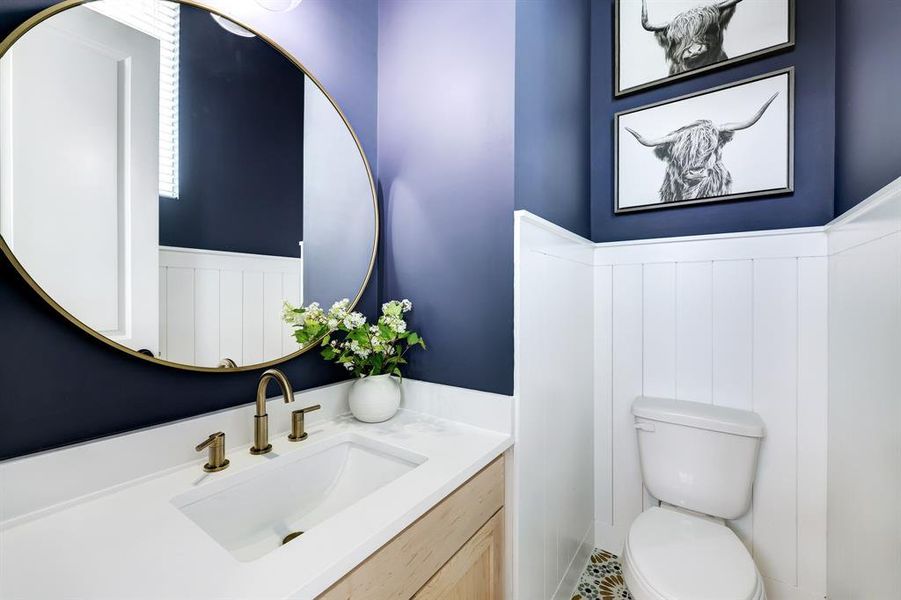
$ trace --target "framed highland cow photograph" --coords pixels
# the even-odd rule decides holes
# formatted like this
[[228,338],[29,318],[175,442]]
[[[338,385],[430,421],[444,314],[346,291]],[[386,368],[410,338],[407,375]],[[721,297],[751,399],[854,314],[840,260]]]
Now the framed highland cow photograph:
[[757,57],[793,46],[795,42],[795,0],[615,0],[615,95],[619,96],[657,86],[700,73]]
[[617,113],[614,120],[615,178],[615,212],[620,213],[775,195],[793,191],[794,69],[789,68],[682,97]]

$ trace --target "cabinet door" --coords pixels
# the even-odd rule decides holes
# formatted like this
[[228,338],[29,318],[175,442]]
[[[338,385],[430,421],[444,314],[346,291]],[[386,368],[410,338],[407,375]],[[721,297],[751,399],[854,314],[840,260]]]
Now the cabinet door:
[[448,561],[414,597],[415,600],[501,600],[503,596],[503,578],[502,574],[504,515],[503,507]]

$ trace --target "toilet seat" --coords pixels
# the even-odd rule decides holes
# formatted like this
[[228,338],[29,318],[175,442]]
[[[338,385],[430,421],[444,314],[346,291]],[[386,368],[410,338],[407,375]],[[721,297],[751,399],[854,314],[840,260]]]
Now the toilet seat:
[[734,533],[724,525],[710,518],[686,513],[674,508],[652,507],[640,515],[633,523],[628,534],[623,554],[623,567],[625,580],[635,600],[766,600],[761,578],[749,553]]

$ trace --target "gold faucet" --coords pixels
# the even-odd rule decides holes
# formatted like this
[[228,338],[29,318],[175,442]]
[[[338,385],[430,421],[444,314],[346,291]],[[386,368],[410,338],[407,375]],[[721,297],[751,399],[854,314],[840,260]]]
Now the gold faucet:
[[308,434],[305,430],[305,414],[321,409],[321,405],[318,404],[298,410],[292,412],[291,422],[292,424],[292,432],[288,436],[289,441],[294,442],[305,440],[308,436]]
[[207,440],[196,446],[195,451],[200,452],[209,448],[208,462],[203,466],[203,470],[211,473],[223,470],[229,466],[229,461],[225,456],[225,433],[221,432],[217,432],[209,436]]
[[268,415],[266,411],[266,389],[270,380],[275,380],[280,386],[285,403],[294,402],[294,395],[292,387],[286,376],[280,371],[276,369],[269,369],[261,375],[257,390],[256,403],[256,414],[254,418],[254,445],[250,449],[250,454],[259,455],[270,452],[272,447],[268,440]]

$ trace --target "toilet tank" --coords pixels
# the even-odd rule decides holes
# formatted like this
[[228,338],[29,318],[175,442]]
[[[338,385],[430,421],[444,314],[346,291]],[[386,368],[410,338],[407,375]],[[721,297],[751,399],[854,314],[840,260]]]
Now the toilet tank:
[[756,475],[759,446],[766,432],[761,417],[753,412],[708,404],[661,398],[639,397],[634,401],[632,409],[637,434],[641,469],[644,485],[655,498],[672,505],[724,519],[735,519],[746,513],[751,503],[752,488]]

